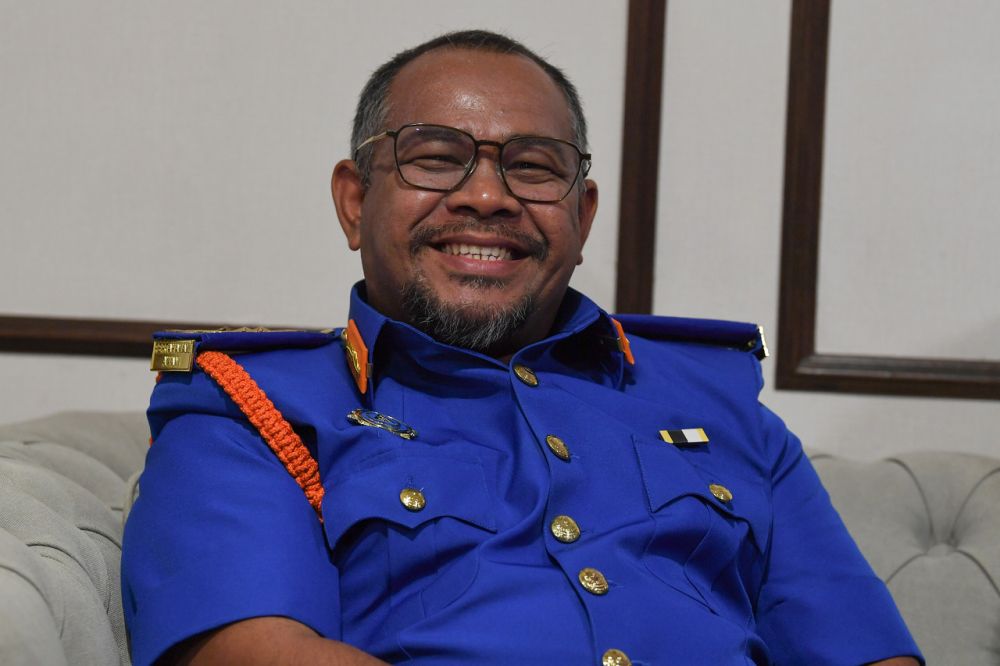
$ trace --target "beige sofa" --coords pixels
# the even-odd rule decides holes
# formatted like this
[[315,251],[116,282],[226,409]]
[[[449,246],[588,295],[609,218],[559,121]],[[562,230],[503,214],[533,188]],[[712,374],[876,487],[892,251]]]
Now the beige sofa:
[[[129,664],[120,600],[119,566],[121,526],[147,446],[148,434],[142,414],[65,413],[0,428],[0,664],[12,666]],[[887,460],[861,463],[818,453],[812,457],[846,523],[878,573],[886,580],[930,664],[971,666],[1000,663],[1000,458],[927,452],[903,454]]]

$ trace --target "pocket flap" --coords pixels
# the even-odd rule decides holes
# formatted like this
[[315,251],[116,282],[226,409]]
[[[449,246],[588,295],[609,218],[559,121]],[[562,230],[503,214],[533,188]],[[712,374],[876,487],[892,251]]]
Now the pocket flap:
[[[492,532],[496,531],[493,503],[481,462],[422,449],[418,451],[389,451],[364,461],[360,467],[324,484],[326,493],[323,502],[324,529],[331,550],[352,525],[367,519],[380,519],[411,528],[443,516],[457,518]],[[401,500],[401,493],[405,488],[420,491],[425,501],[422,509],[415,511],[406,508]]]
[[[770,529],[770,511],[768,498],[761,485],[720,468],[718,477],[686,460],[684,454],[671,445],[634,436],[633,441],[650,509],[654,513],[667,504],[683,496],[696,496],[723,515],[746,522],[750,527],[754,543],[762,553],[766,550]],[[723,502],[713,495],[710,489],[711,484],[723,485],[732,493],[732,501]]]

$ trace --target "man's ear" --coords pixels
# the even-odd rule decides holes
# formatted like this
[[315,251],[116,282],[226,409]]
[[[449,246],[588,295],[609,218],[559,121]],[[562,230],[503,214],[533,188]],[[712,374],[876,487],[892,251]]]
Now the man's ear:
[[[579,207],[579,227],[581,250],[586,242],[592,227],[593,222],[595,218],[598,206],[598,187],[595,181],[588,179],[584,181],[584,186],[580,196]],[[577,266],[583,262],[582,251],[577,260]]]
[[331,191],[339,221],[351,250],[357,251],[361,245],[361,211],[365,195],[365,191],[360,174],[355,163],[351,160],[342,160],[335,165],[331,180]]

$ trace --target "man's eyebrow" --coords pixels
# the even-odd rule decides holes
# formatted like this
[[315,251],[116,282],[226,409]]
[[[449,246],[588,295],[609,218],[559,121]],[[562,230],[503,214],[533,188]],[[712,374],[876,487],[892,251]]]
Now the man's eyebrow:
[[506,138],[504,142],[516,139],[534,140],[538,142],[551,140],[568,141],[568,140],[553,136],[537,134],[514,134]]

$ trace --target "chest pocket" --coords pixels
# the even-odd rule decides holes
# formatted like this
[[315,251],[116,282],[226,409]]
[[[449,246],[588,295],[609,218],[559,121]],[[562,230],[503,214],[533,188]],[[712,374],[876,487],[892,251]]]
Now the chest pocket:
[[[673,445],[634,436],[633,441],[654,525],[654,533],[643,556],[646,567],[669,585],[700,601],[716,613],[743,622],[752,616],[763,572],[770,532],[770,504],[768,496],[760,481],[748,479],[709,459],[697,466],[686,459],[688,454],[677,450]],[[719,498],[711,490],[711,486],[721,486],[715,491],[726,498],[726,490],[732,497],[727,501]]]
[[[470,551],[496,531],[495,504],[482,461],[467,453],[450,453],[444,446],[389,450],[364,460],[351,471],[327,480],[323,508],[325,536],[341,575],[341,591],[345,601],[345,621],[349,621],[347,604],[355,608],[380,609],[388,622],[407,623],[421,618],[425,613],[418,593],[450,565],[471,556]],[[450,600],[463,589],[441,591]],[[451,586],[461,587],[461,580]]]

